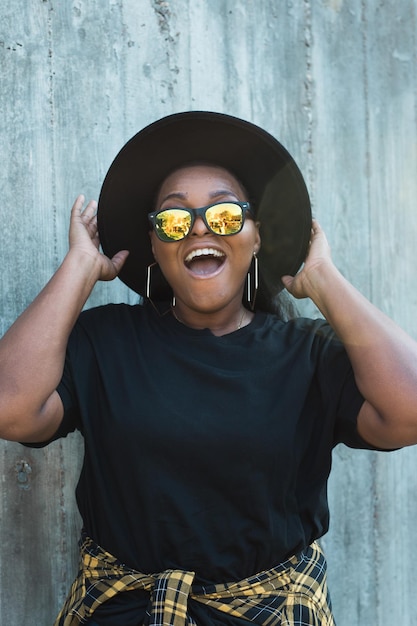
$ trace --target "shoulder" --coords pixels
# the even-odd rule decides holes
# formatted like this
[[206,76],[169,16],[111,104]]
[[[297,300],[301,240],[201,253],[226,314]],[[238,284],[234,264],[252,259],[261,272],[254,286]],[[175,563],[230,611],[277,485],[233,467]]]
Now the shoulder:
[[258,323],[254,333],[248,340],[251,350],[258,348],[265,360],[269,354],[273,360],[279,357],[280,361],[295,363],[309,367],[314,368],[321,362],[344,352],[343,346],[326,320],[300,317],[285,321],[272,314],[265,314],[263,320]]
[[337,337],[329,324],[325,319],[319,318],[315,319],[302,317],[291,319],[287,321],[283,321],[274,315],[270,314],[266,316],[265,327],[272,333],[277,333],[281,335],[289,341],[306,341],[320,343],[324,343],[330,341],[338,341]]
[[112,324],[116,322],[125,322],[142,316],[144,308],[141,304],[131,305],[122,303],[120,304],[108,304],[84,310],[80,315],[77,321],[77,325],[86,328],[93,328],[100,325]]
[[143,307],[140,305],[114,304],[108,304],[84,310],[79,316],[70,336],[68,344],[68,349],[72,351],[81,349],[81,346],[89,345],[99,345],[105,343],[123,340],[127,341],[134,331],[141,328],[142,325]]

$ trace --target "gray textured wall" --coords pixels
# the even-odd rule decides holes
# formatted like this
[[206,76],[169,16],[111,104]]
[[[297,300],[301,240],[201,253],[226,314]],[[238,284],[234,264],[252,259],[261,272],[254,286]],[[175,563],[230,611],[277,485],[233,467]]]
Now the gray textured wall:
[[[94,0],[4,0],[0,4],[0,175],[2,196],[0,203],[0,334],[4,332],[55,270],[66,251],[69,208],[78,192],[97,198],[104,174],[120,146],[141,127],[163,115],[186,109],[212,109],[245,117],[267,128],[287,146],[300,164],[311,193],[315,213],[327,231],[338,267],[360,290],[416,337],[417,299],[417,225],[416,20],[417,0]],[[342,446],[335,451],[330,491],[333,528],[323,542],[328,554],[330,583],[338,626],[417,625],[415,609],[417,570],[413,561],[417,536],[417,448],[386,454],[352,451]],[[0,503],[0,623],[9,626],[46,626],[51,624],[74,574],[79,523],[73,494],[82,455],[81,438],[73,436],[44,450],[28,450],[18,444],[0,443],[1,498]],[[136,300],[133,294],[117,283],[98,287],[89,303]],[[307,303],[304,310],[316,314]]]

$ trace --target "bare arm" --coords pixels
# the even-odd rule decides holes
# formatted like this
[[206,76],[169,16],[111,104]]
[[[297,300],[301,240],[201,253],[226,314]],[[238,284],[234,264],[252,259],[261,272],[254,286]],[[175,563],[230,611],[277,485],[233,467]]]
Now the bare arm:
[[49,282],[33,302],[16,321],[0,341],[0,437],[17,441],[40,441],[49,439],[58,428],[63,412],[62,402],[55,390],[62,376],[68,338],[75,322],[95,284],[99,280],[111,280],[117,276],[127,256],[127,251],[119,252],[110,260],[99,252],[95,202],[90,202],[83,212],[84,197],[79,195],[73,206],[71,213],[70,236],[70,248],[62,264]]
[[358,416],[358,429],[364,439],[376,446],[389,448],[417,444],[417,343],[389,318],[375,307],[348,282],[338,271],[331,260],[329,247],[324,234],[317,222],[313,220],[313,227],[310,251],[304,267],[296,277],[283,277],[284,284],[295,297],[310,297],[330,324],[345,346],[351,362],[358,387],[366,400]]

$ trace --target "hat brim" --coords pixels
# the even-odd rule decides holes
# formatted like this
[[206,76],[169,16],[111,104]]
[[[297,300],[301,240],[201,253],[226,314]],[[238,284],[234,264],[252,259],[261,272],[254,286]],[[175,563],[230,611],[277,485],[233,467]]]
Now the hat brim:
[[148,213],[155,209],[156,193],[162,182],[171,171],[186,163],[194,161],[208,161],[224,167],[236,176],[246,188],[260,224],[261,249],[258,255],[263,280],[272,296],[282,289],[281,276],[297,272],[306,256],[311,230],[311,210],[309,198],[302,174],[290,154],[273,136],[252,123],[221,113],[194,111],[175,114],[161,119],[146,127],[129,140],[115,158],[108,171],[101,189],[98,206],[98,229],[103,252],[110,257],[120,250],[129,250],[130,254],[118,277],[138,294],[144,295],[146,286],[146,267],[154,261],[150,245]]

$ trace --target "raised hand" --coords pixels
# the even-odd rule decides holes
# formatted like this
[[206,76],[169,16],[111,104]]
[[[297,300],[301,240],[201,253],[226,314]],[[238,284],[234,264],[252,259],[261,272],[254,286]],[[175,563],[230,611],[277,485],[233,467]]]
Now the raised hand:
[[98,280],[108,281],[114,279],[120,271],[129,253],[127,250],[116,253],[111,259],[100,252],[100,244],[97,225],[97,202],[93,200],[89,202],[84,209],[85,199],[83,195],[79,195],[76,199],[71,210],[71,215],[69,235],[70,253],[80,255],[80,259],[84,259],[84,263],[93,262],[94,266],[98,271]]
[[317,220],[313,219],[312,223],[311,236],[308,254],[301,270],[294,276],[283,276],[282,281],[287,290],[296,298],[302,298],[311,297],[314,293],[317,279],[322,271],[327,267],[333,264],[331,257],[330,247],[324,232],[321,228]]

